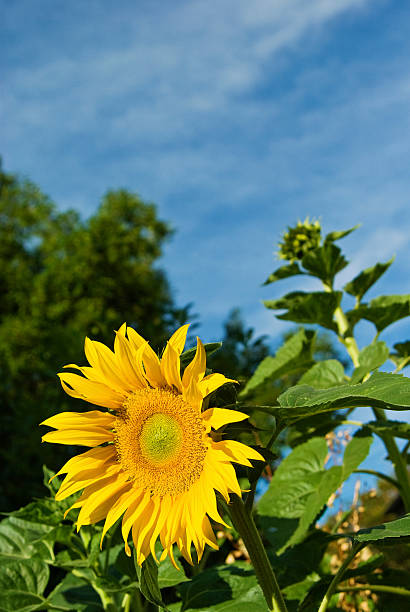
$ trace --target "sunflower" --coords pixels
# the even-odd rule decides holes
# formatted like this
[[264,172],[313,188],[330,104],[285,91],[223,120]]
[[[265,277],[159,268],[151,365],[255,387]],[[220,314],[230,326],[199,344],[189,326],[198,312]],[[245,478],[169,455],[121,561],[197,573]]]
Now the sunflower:
[[108,409],[83,412],[63,412],[45,420],[42,424],[55,428],[42,437],[42,441],[91,447],[87,451],[70,459],[55,475],[66,474],[56,495],[56,500],[62,500],[83,489],[82,494],[64,516],[73,508],[80,508],[77,520],[77,531],[83,526],[104,520],[101,543],[108,529],[122,516],[122,534],[127,555],[132,554],[127,541],[131,530],[137,561],[140,565],[151,553],[157,562],[155,544],[159,537],[163,549],[160,562],[168,555],[174,565],[173,544],[177,545],[186,560],[192,564],[191,547],[192,543],[200,560],[206,544],[215,549],[219,548],[209,519],[225,524],[217,509],[216,490],[228,501],[230,492],[242,496],[232,461],[250,467],[250,460],[263,460],[262,456],[252,448],[233,440],[224,440],[214,432],[227,424],[247,419],[248,415],[232,410],[217,408],[202,410],[204,398],[227,382],[235,382],[218,373],[206,375],[206,355],[204,347],[198,337],[195,355],[181,376],[180,358],[186,339],[188,325],[181,326],[169,340],[160,360],[151,347],[134,329],[123,324],[116,334],[113,353],[105,344],[85,338],[85,354],[90,366],[82,367],[71,364],[64,367],[77,370],[80,374],[67,372],[59,374],[63,389],[71,396]]

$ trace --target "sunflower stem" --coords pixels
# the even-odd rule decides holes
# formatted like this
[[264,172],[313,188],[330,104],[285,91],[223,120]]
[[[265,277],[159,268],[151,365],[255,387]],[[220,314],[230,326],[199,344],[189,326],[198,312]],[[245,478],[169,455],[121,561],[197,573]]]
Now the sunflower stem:
[[274,573],[264,547],[259,533],[257,529],[251,513],[247,509],[241,498],[235,495],[231,495],[231,503],[226,508],[231,517],[233,523],[243,540],[253,565],[257,579],[261,587],[270,612],[288,612]]
[[359,543],[352,546],[351,550],[333,578],[327,590],[319,608],[317,612],[325,612],[328,608],[331,599],[337,588],[337,587],[350,563],[359,551],[366,546],[366,543]]

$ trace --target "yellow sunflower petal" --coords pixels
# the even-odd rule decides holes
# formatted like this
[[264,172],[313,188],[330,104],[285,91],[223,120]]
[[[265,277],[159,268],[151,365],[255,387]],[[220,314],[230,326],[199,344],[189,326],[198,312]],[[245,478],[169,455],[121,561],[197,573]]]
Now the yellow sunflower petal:
[[94,447],[106,442],[112,442],[114,439],[114,433],[104,428],[92,428],[90,427],[85,430],[74,429],[70,430],[57,430],[48,432],[42,436],[42,441],[45,442]]
[[150,346],[133,328],[127,327],[127,335],[135,353],[142,345],[146,345],[143,354],[143,362],[146,370],[145,375],[150,384],[154,387],[162,387],[166,385],[166,381],[162,374],[160,366],[160,360],[154,351]]
[[196,352],[194,357],[190,363],[185,369],[182,380],[183,387],[188,387],[192,379],[197,382],[203,378],[205,373],[206,367],[206,353],[203,345],[200,339],[197,336],[197,345]]
[[136,389],[143,388],[147,386],[143,373],[141,365],[136,362],[135,355],[129,342],[122,333],[117,332],[114,345],[115,352],[118,357],[119,362],[124,379],[126,379],[130,389],[134,390]]
[[202,402],[202,396],[198,387],[198,385],[194,378],[191,378],[190,382],[187,388],[183,387],[183,391],[182,395],[185,401],[192,406],[196,407],[200,413]]
[[203,397],[205,397],[223,385],[229,382],[237,383],[236,380],[226,378],[224,375],[217,373],[213,373],[203,378],[198,384],[198,385]]
[[65,372],[58,374],[64,389],[70,396],[88,401],[93,404],[114,409],[119,409],[122,405],[126,394],[121,394],[102,383],[96,381],[92,381],[73,373]]
[[105,521],[101,538],[100,543],[100,548],[102,548],[103,540],[105,535],[112,525],[121,517],[128,507],[134,496],[133,484],[129,483],[123,487],[124,489],[121,494],[114,503],[108,510],[105,517]]
[[122,533],[125,544],[126,555],[131,556],[131,551],[128,544],[128,536],[133,524],[143,512],[149,502],[151,497],[148,491],[141,490],[136,492],[136,497],[130,505],[124,515],[122,522]]
[[95,410],[82,413],[76,412],[65,412],[54,415],[44,421],[39,425],[46,425],[58,429],[81,429],[89,427],[112,427],[115,419],[111,414]]
[[112,464],[101,472],[101,470],[96,473],[94,472],[86,474],[86,472],[82,478],[81,474],[74,480],[69,480],[65,479],[60,487],[59,491],[56,494],[55,499],[58,501],[65,499],[72,494],[84,489],[83,497],[85,498],[94,491],[94,487],[98,488],[103,486],[105,479],[115,477],[117,476],[121,469],[118,464]]
[[119,473],[106,480],[103,486],[99,486],[97,490],[92,494],[82,506],[77,521],[77,532],[84,524],[93,524],[105,518],[109,510],[127,486],[126,483],[127,475],[123,473]]
[[174,386],[177,390],[182,391],[182,385],[180,373],[180,362],[179,355],[170,342],[168,342],[165,350],[161,360],[161,372],[167,383],[170,387]]
[[221,408],[210,408],[202,413],[202,417],[206,423],[208,423],[212,428],[216,430],[223,426],[227,424],[241,421],[250,417],[247,414],[234,410],[225,409]]
[[162,498],[156,498],[160,506],[160,511],[155,527],[152,532],[149,543],[150,550],[153,557],[157,562],[158,560],[156,556],[155,544],[160,533],[163,528],[171,506],[172,502],[171,498],[168,494]]
[[239,442],[232,440],[223,440],[223,441],[211,443],[213,448],[222,450],[226,456],[226,460],[232,462],[232,461],[251,467],[252,465],[249,460],[250,459],[261,461],[265,461],[264,457],[258,452],[252,448]]
[[111,444],[106,446],[93,448],[79,455],[77,455],[68,460],[60,470],[55,474],[51,480],[57,476],[66,473],[71,477],[87,468],[97,467],[101,468],[107,462],[115,459],[115,447]]
[[122,374],[117,362],[118,361],[117,357],[107,346],[100,342],[91,340],[87,337],[85,340],[85,350],[86,356],[90,364],[96,370],[102,374],[104,382],[110,387],[120,393],[128,392],[130,389]]
[[177,329],[171,337],[168,342],[174,349],[179,356],[182,352],[186,341],[187,332],[190,324],[186,324]]

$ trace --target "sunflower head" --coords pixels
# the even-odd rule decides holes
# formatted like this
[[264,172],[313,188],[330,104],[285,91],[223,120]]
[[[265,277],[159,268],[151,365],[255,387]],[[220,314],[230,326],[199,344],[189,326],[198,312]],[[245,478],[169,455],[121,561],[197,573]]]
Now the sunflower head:
[[192,563],[192,545],[200,559],[206,544],[218,548],[210,520],[223,523],[217,507],[216,491],[229,501],[229,493],[242,494],[231,462],[251,466],[250,460],[264,460],[257,451],[240,443],[212,434],[227,424],[243,420],[248,416],[237,411],[218,408],[202,409],[203,399],[224,384],[231,381],[221,374],[206,374],[206,355],[204,347],[198,337],[195,356],[181,375],[180,357],[185,344],[188,325],[184,325],[175,332],[168,342],[161,359],[137,332],[124,324],[116,334],[113,351],[103,344],[85,338],[85,352],[89,365],[82,367],[71,364],[59,376],[64,390],[71,396],[99,406],[105,410],[60,413],[42,422],[55,429],[43,435],[43,441],[89,447],[87,451],[70,459],[57,474],[66,474],[55,499],[61,500],[76,492],[83,492],[70,509],[79,508],[77,528],[104,520],[102,539],[109,528],[122,517],[122,533],[127,554],[131,553],[128,541],[131,532],[137,561],[140,565],[151,553],[156,560],[155,543],[160,540],[163,550],[160,560],[169,555],[174,564],[173,548],[175,543],[187,561]]
[[296,227],[288,227],[288,231],[283,236],[283,241],[278,244],[279,248],[278,254],[279,258],[291,261],[301,260],[306,253],[320,246],[321,238],[321,226],[318,220],[311,222],[307,216],[304,222],[298,221]]

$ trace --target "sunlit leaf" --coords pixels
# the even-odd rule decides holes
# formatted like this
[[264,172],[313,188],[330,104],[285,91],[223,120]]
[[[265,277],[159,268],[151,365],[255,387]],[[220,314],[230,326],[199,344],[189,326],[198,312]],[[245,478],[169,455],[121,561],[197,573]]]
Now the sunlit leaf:
[[383,263],[377,263],[376,265],[366,269],[361,272],[351,281],[344,286],[344,290],[348,293],[356,297],[360,300],[370,287],[374,285],[380,277],[381,277],[394,261],[394,257],[387,262]]
[[262,384],[267,380],[274,380],[285,374],[288,374],[309,366],[312,362],[313,345],[315,337],[315,332],[308,330],[300,329],[280,347],[274,357],[268,356],[261,362],[253,375],[240,395],[245,395]]
[[277,319],[294,321],[298,323],[317,324],[332,330],[337,331],[337,327],[333,319],[334,312],[340,304],[342,292],[313,292],[309,293],[301,292],[292,292],[279,299],[275,300],[264,301],[265,306],[270,309],[277,310],[285,309],[287,312],[280,315],[276,315]]

